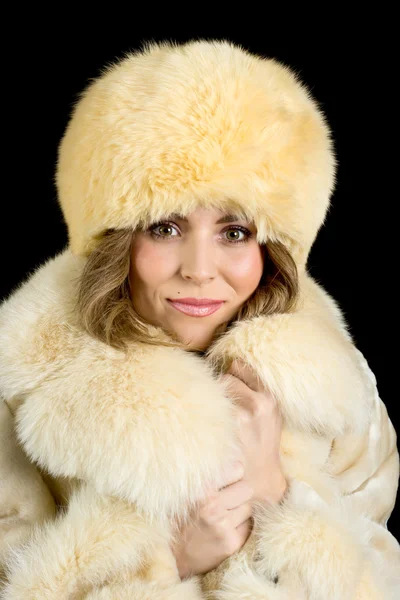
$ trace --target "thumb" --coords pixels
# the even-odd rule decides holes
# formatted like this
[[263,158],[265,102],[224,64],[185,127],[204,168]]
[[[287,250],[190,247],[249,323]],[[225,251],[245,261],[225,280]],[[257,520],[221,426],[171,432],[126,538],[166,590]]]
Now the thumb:
[[250,388],[254,391],[259,392],[264,392],[265,389],[262,383],[255,370],[240,359],[235,359],[228,370],[228,373],[238,378]]

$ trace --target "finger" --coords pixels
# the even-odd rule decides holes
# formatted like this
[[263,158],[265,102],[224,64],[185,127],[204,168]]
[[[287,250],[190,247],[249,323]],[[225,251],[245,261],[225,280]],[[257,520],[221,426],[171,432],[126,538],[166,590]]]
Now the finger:
[[251,501],[246,503],[242,505],[228,511],[228,516],[229,522],[232,527],[236,528],[245,523],[252,517],[253,510]]
[[249,388],[244,382],[234,375],[230,374],[225,374],[221,377],[221,381],[225,384],[227,388],[227,392],[231,394],[248,395],[254,391]]
[[264,387],[261,382],[260,378],[254,370],[254,369],[247,365],[240,359],[235,359],[226,373],[233,375],[239,379],[254,391],[264,391]]
[[232,531],[227,544],[226,558],[234,554],[241,549],[249,537],[253,526],[253,522],[252,519],[248,519]]
[[244,462],[236,461],[234,464],[230,465],[224,470],[223,475],[223,480],[225,483],[221,489],[226,487],[243,479],[244,473]]
[[236,528],[236,531],[238,536],[240,540],[240,543],[239,548],[241,548],[250,535],[253,528],[254,523],[252,518],[250,518]]
[[247,502],[252,499],[254,495],[254,491],[245,480],[240,481],[225,487],[219,491],[217,500],[219,505],[224,509],[231,510]]
[[230,398],[234,405],[241,407],[248,411],[256,413],[260,410],[277,408],[277,404],[275,399],[269,391],[259,392],[255,391],[234,375],[226,374],[220,378],[225,386],[225,392]]

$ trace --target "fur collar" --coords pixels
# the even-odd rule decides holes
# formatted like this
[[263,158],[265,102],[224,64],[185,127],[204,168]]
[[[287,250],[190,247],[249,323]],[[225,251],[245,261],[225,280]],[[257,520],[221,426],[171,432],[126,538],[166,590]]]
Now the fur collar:
[[46,263],[3,304],[0,310],[0,394],[16,406],[17,437],[32,460],[55,476],[71,477],[93,482],[99,492],[124,498],[154,517],[177,515],[184,516],[186,510],[209,490],[224,487],[227,466],[237,455],[234,404],[218,374],[226,369],[232,360],[239,358],[254,369],[263,384],[271,390],[279,403],[286,429],[303,435],[335,437],[346,431],[365,431],[372,394],[367,393],[365,368],[346,331],[338,309],[324,291],[308,278],[304,280],[301,307],[293,314],[257,318],[235,324],[215,341],[203,357],[180,349],[134,343],[125,354],[92,338],[78,326],[75,311],[76,288],[85,259],[75,257],[67,250]]
[[[176,370],[170,377],[178,383],[182,378],[185,361],[211,380],[214,374],[225,371],[234,359],[239,358],[253,368],[264,385],[272,391],[280,405],[286,425],[297,430],[315,432],[322,435],[337,436],[348,430],[363,431],[366,427],[370,402],[366,393],[365,361],[354,347],[339,309],[327,293],[307,275],[302,280],[302,295],[299,309],[293,314],[258,317],[237,323],[219,337],[202,357],[196,354],[174,349],[151,347],[146,349],[143,344],[133,344],[127,356],[90,337],[77,326],[75,304],[77,283],[86,259],[74,256],[67,249],[41,267],[6,300],[0,308],[0,390],[6,398],[25,395],[55,374],[65,362],[73,359],[110,366],[136,359],[134,355],[159,355],[176,357]],[[157,328],[153,328],[161,338],[167,338]]]

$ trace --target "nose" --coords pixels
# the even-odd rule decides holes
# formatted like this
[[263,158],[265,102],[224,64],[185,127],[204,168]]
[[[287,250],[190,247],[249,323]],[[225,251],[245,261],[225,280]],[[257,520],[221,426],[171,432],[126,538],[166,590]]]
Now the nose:
[[204,284],[214,279],[218,273],[216,251],[212,244],[207,244],[200,240],[192,240],[182,249],[181,268],[181,275],[186,280],[192,281],[198,285]]

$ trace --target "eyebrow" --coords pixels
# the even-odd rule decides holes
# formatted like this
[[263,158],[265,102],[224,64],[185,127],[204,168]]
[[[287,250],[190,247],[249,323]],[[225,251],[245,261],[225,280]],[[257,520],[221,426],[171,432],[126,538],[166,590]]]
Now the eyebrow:
[[[231,214],[229,214],[222,217],[215,223],[219,224],[236,221],[242,220],[246,219],[242,216],[235,215]],[[174,219],[183,221],[184,222],[188,222],[188,219],[175,213],[169,216],[170,219]]]

